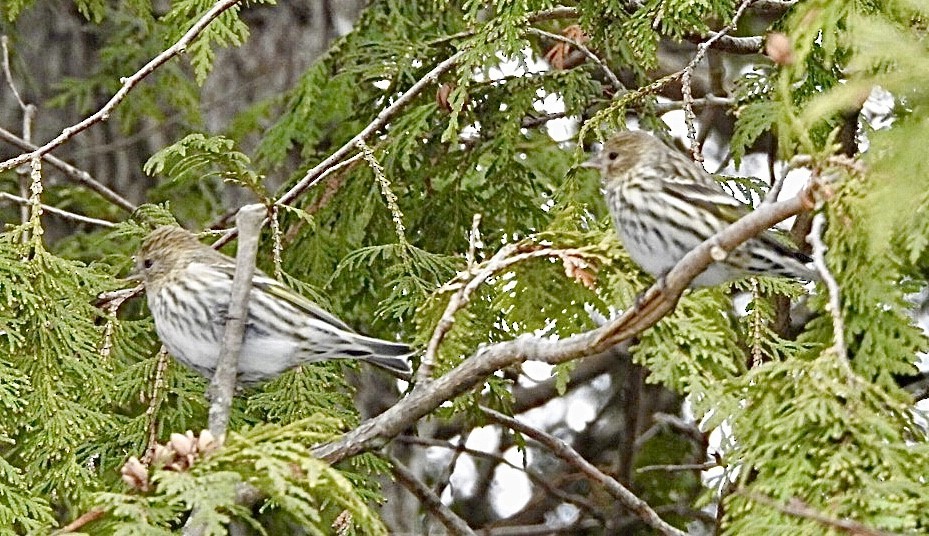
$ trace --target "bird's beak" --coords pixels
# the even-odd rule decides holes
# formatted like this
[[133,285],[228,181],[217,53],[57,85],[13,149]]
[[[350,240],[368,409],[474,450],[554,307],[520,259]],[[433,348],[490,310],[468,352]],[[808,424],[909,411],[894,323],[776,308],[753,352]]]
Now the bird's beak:
[[599,169],[600,167],[599,159],[598,155],[592,155],[589,159],[579,165],[583,168],[595,169]]
[[137,282],[141,282],[143,278],[140,270],[137,264],[134,264],[132,268],[125,278],[127,280]]

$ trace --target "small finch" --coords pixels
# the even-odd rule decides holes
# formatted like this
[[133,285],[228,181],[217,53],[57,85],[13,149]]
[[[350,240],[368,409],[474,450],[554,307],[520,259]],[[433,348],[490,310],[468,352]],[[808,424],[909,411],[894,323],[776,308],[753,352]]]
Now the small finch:
[[[208,378],[214,373],[221,348],[235,265],[234,260],[199,242],[193,234],[179,227],[163,226],[154,230],[144,241],[136,257],[135,275],[143,281],[158,336],[175,358]],[[360,335],[344,323],[312,302],[260,271],[256,271],[251,284],[244,338],[238,365],[238,382],[243,385],[254,384],[269,380],[298,365],[339,358],[358,359],[401,375],[409,374],[410,368],[406,359],[412,352],[408,345]]]
[[[727,194],[716,180],[700,166],[682,154],[670,148],[648,133],[636,131],[622,131],[605,143],[600,153],[583,165],[600,170],[607,205],[620,239],[631,258],[646,272],[660,279],[691,250],[750,211],[749,207]],[[805,265],[811,259],[795,248],[787,245],[770,229],[747,241],[728,254],[725,259],[713,263],[691,282],[692,288],[710,286],[753,275],[776,275],[814,281],[816,274]]]

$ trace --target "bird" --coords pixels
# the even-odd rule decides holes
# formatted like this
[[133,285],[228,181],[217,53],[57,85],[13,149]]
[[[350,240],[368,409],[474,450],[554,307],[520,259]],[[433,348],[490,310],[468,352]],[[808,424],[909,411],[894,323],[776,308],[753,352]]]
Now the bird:
[[[144,240],[135,258],[135,267],[130,277],[142,281],[158,336],[173,357],[209,379],[215,372],[222,344],[235,267],[233,259],[199,242],[194,234],[178,226],[161,226],[154,229]],[[342,321],[316,304],[257,269],[251,282],[243,342],[239,357],[237,383],[243,386],[251,386],[270,380],[299,365],[334,359],[357,359],[384,369],[401,378],[408,378],[411,371],[408,359],[414,352],[407,344],[370,337],[357,333]]]
[[[600,171],[605,200],[619,238],[631,259],[645,271],[660,281],[688,252],[750,211],[750,207],[726,193],[718,182],[699,165],[681,153],[667,146],[655,136],[643,131],[620,131],[606,141],[599,153],[581,165]],[[812,281],[817,279],[816,272],[806,265],[812,260],[798,249],[789,245],[772,230],[766,230],[737,247],[722,260],[711,264],[691,281],[690,288],[710,287],[754,275],[774,275]]]

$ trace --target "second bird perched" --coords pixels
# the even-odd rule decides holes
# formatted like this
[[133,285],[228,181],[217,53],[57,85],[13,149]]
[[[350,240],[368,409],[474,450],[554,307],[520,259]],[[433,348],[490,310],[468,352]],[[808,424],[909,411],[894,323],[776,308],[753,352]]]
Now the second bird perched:
[[[643,269],[656,278],[661,278],[691,250],[747,213],[750,208],[725,192],[717,181],[700,166],[682,154],[668,147],[654,136],[641,131],[624,131],[615,135],[605,143],[600,153],[583,166],[599,169],[608,208],[619,236],[630,257]],[[816,279],[815,272],[806,266],[810,258],[795,248],[787,245],[771,231],[766,231],[735,248],[724,260],[713,263],[692,281],[691,287],[711,286],[753,275],[776,275],[808,280]]]
[[[158,335],[170,353],[181,362],[208,377],[214,373],[221,349],[235,268],[234,260],[199,242],[193,234],[179,227],[165,226],[156,229],[146,238],[136,257],[135,273],[143,282]],[[409,375],[410,369],[407,359],[412,352],[408,345],[365,336],[357,333],[344,323],[312,302],[257,270],[252,281],[243,343],[238,363],[238,380],[240,384],[253,384],[269,380],[298,365],[339,358],[358,359],[401,375]]]

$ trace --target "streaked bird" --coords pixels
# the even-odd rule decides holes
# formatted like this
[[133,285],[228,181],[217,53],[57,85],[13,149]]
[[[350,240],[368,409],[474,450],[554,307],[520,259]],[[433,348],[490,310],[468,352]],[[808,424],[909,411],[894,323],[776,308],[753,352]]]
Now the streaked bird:
[[[750,211],[749,207],[726,193],[718,182],[700,166],[684,155],[670,148],[650,134],[639,131],[624,131],[616,134],[606,142],[600,152],[583,166],[599,170],[608,208],[620,239],[631,258],[645,271],[660,279],[691,250]],[[775,275],[815,281],[816,273],[806,266],[811,259],[769,230],[750,239],[729,253],[725,259],[712,264],[692,281],[691,287],[711,286],[753,275]]]
[[[136,257],[135,277],[142,280],[158,336],[171,354],[181,362],[209,378],[214,373],[221,348],[235,267],[234,260],[200,243],[192,233],[176,226],[163,226],[154,230],[144,241]],[[238,382],[247,386],[275,378],[285,371],[298,365],[333,359],[358,359],[385,369],[402,377],[411,373],[407,358],[413,353],[408,345],[379,339],[358,334],[343,322],[314,303],[261,272],[257,270],[252,281],[243,343],[238,363]]]

